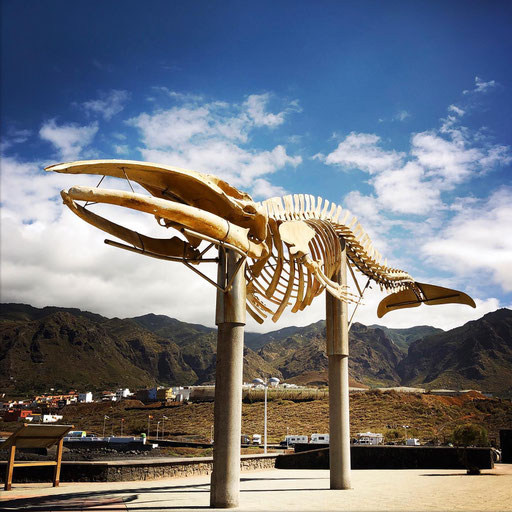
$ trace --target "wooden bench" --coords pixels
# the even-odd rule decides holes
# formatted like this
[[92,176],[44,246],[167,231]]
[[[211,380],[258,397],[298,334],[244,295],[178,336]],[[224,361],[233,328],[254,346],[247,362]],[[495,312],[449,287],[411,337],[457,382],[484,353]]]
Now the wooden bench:
[[[6,472],[5,484],[4,488],[6,491],[11,489],[13,470],[16,467],[45,466],[55,466],[53,481],[53,487],[59,486],[60,473],[63,447],[63,438],[68,432],[74,428],[72,425],[44,425],[24,424],[8,438],[4,442],[0,443],[0,449],[9,449],[9,454]],[[57,453],[55,461],[15,462],[15,456],[16,448],[49,448],[55,445],[57,443]]]

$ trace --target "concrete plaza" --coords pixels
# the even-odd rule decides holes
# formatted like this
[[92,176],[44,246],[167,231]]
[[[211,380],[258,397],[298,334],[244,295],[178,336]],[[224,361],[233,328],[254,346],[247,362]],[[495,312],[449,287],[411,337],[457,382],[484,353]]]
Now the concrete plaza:
[[[262,470],[242,473],[239,511],[369,511],[512,511],[512,465],[498,464],[491,470],[484,470],[480,476],[469,476],[460,470],[352,470],[352,490],[334,491],[329,490],[329,472],[325,470]],[[179,510],[188,511],[209,509],[210,489],[210,476],[202,475],[187,478],[115,483],[63,483],[57,488],[52,488],[50,484],[13,484],[12,491],[2,493],[0,500],[0,511],[32,510],[57,511],[105,510],[152,511]]]

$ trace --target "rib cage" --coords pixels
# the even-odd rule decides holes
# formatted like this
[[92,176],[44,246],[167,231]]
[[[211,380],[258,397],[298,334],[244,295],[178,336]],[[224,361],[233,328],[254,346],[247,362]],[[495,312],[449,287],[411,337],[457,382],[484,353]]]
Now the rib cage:
[[[271,314],[273,321],[277,321],[287,307],[291,306],[291,311],[295,312],[305,309],[326,287],[326,282],[322,283],[303,257],[291,255],[288,245],[282,241],[279,232],[279,225],[288,221],[303,221],[316,232],[309,244],[311,259],[320,263],[321,271],[329,281],[341,265],[341,253],[339,238],[345,239],[347,256],[350,265],[377,283],[383,288],[392,289],[409,287],[415,283],[409,274],[400,270],[388,267],[374,248],[368,235],[349,211],[320,197],[316,198],[312,195],[298,194],[269,199],[259,204],[266,210],[269,220],[269,234],[266,241],[270,250],[269,256],[262,259],[251,259],[246,267],[248,311],[255,320],[261,323]],[[353,301],[355,297],[345,290],[339,290],[337,294],[341,300]]]

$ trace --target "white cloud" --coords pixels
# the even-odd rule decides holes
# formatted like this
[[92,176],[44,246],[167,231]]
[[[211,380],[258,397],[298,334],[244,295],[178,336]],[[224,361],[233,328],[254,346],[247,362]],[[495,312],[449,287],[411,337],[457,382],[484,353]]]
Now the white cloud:
[[461,117],[465,114],[465,110],[453,104],[448,107],[448,111],[449,111]]
[[475,75],[475,88],[471,90],[464,90],[463,93],[465,95],[473,93],[485,93],[494,88],[498,85],[495,80],[491,80],[486,82],[479,77]]
[[[512,291],[512,237],[510,236],[512,223],[512,188],[503,187],[491,195],[486,201],[481,201],[479,205],[476,200],[471,200],[471,206],[466,208],[459,208],[454,217],[441,232],[437,234],[436,238],[424,244],[423,251],[435,264],[456,274],[469,277],[476,282],[483,282],[490,273],[493,282],[508,292]],[[485,274],[478,277],[482,270]]]
[[32,135],[32,131],[27,129],[17,129],[11,126],[7,129],[7,133],[3,135],[2,139],[0,143],[0,151],[3,152],[9,148],[16,144],[20,144],[26,142],[31,135]]
[[[182,103],[194,103],[201,102],[205,101],[204,96],[196,94],[190,92],[184,93],[172,90],[166,87],[162,86],[155,86],[150,89],[156,92],[161,93],[165,96],[168,96]],[[152,97],[147,99],[154,102],[157,98]]]
[[459,131],[455,140],[447,140],[432,132],[424,132],[416,134],[412,137],[410,154],[415,157],[419,165],[425,169],[427,176],[440,179],[440,184],[446,188],[450,188],[454,185],[462,182],[474,172],[485,155],[482,149],[474,147],[468,147],[462,139],[462,135]]
[[282,169],[287,165],[296,166],[300,164],[303,159],[299,156],[289,156],[283,146],[276,146],[273,150],[256,152],[244,149],[232,143],[225,141],[211,140],[198,145],[192,144],[184,144],[175,150],[140,149],[144,159],[148,161],[157,162],[214,174],[235,186],[245,188],[245,192],[256,184],[254,180]]
[[[95,177],[42,173],[43,163],[6,158],[2,163],[2,195],[1,280],[2,300],[32,303],[37,306],[52,304],[92,310],[110,316],[132,316],[149,312],[168,314],[187,321],[213,325],[215,289],[179,265],[145,258],[103,245],[105,234],[78,219],[62,205],[58,191],[74,184],[97,184]],[[389,258],[395,248],[400,259],[389,263],[412,272],[411,259],[403,248],[410,243],[416,256],[421,248],[438,267],[447,259],[453,267],[448,268],[459,278],[459,267],[490,272],[495,280],[510,283],[506,274],[511,265],[493,256],[497,253],[507,258],[511,248],[503,240],[501,246],[492,246],[476,216],[471,218],[467,203],[457,202],[449,209],[441,202],[441,194],[474,175],[511,161],[510,147],[489,144],[487,139],[478,139],[457,124],[462,115],[449,108],[449,120],[439,130],[415,134],[408,152],[388,151],[377,134],[351,133],[323,161],[346,169],[358,168],[368,173],[373,191],[365,195],[357,191],[349,193],[342,204],[351,208],[371,236],[376,248]],[[285,190],[275,183],[275,173],[302,163],[301,156],[292,154],[279,142],[291,140],[285,137],[271,146],[259,147],[250,143],[261,130],[278,138],[290,112],[300,110],[295,101],[269,113],[270,94],[250,95],[241,103],[206,101],[202,97],[166,91],[167,99],[174,107],[141,114],[128,122],[141,134],[140,150],[144,159],[213,173],[259,198],[285,194]],[[385,316],[385,324],[398,327],[427,323],[449,328],[499,307],[497,298],[477,300],[477,311],[462,306],[422,307]],[[83,126],[50,120],[41,127],[40,136],[53,144],[62,160],[77,159],[92,143],[99,128],[98,122]],[[167,237],[177,233],[160,228],[152,217],[110,207],[108,218],[152,236]],[[498,224],[504,234],[509,217],[505,202],[510,200],[510,195],[490,198],[486,203],[471,199],[471,208]],[[320,297],[300,315],[285,313],[280,324],[306,325],[324,317],[324,298]],[[384,323],[375,317],[376,305],[383,296],[374,289],[355,319],[367,323]],[[475,231],[487,245],[479,262],[464,254],[457,245],[468,247],[475,243],[469,237]],[[111,138],[112,147],[119,154],[137,146],[123,134],[116,131]],[[426,240],[438,229],[441,244],[422,248],[418,240]],[[248,319],[248,330],[270,330],[276,327],[270,321],[258,327]],[[442,217],[433,218],[440,212],[456,216],[451,224]],[[404,241],[402,228],[411,231],[410,239]],[[423,215],[422,222],[410,218],[411,213]],[[99,104],[88,111],[102,113]],[[207,272],[214,278],[214,265]],[[390,221],[383,212],[392,213]]]
[[[251,95],[245,103],[241,105],[218,102],[201,103],[188,96],[184,105],[178,105],[166,110],[159,110],[151,114],[144,113],[127,121],[140,130],[145,147],[138,148],[146,160],[170,164],[217,175],[235,186],[244,188],[247,192],[252,186],[256,195],[263,196],[272,190],[272,185],[263,177],[289,166],[298,166],[302,161],[301,156],[290,156],[281,144],[270,150],[257,150],[244,147],[253,131],[259,127],[274,127],[284,121],[285,113],[269,114],[265,110],[269,95]],[[289,108],[297,108],[293,105]]]
[[90,100],[82,103],[82,106],[87,113],[92,113],[101,115],[106,120],[110,120],[115,115],[121,112],[124,108],[125,104],[128,100],[130,95],[127,91],[121,90],[112,90],[107,93],[100,93],[100,98],[95,100]]
[[387,210],[404,214],[416,214],[423,215],[428,213],[433,209],[441,206],[439,190],[435,182],[427,182],[425,179],[425,171],[421,166],[414,162],[408,162],[402,168],[383,171],[373,178],[371,182],[374,186],[380,206]]
[[277,114],[266,112],[266,107],[270,97],[268,93],[259,95],[255,94],[249,96],[244,104],[247,113],[256,126],[262,126],[275,127],[284,123],[285,117],[285,112],[281,112]]
[[252,193],[255,199],[259,200],[263,200],[267,199],[271,197],[283,196],[287,194],[287,190],[280,186],[273,185],[267,179],[258,178],[253,181],[252,188]]
[[[111,316],[127,317],[152,312],[176,316],[183,320],[214,326],[215,289],[182,266],[139,256],[107,246],[102,241],[108,236],[77,218],[63,206],[58,191],[75,184],[97,185],[97,177],[47,173],[42,171],[43,163],[19,161],[15,158],[5,158],[2,167],[2,195],[1,280],[2,300],[31,303],[36,306],[55,305],[79,307]],[[265,98],[240,104],[231,104],[219,102],[199,103],[197,98],[182,98],[175,96],[174,100],[189,102],[169,109],[141,115],[130,122],[140,130],[144,145],[141,152],[146,159],[215,173],[261,198],[284,193],[282,188],[271,183],[269,176],[287,166],[298,166],[303,158],[289,154],[283,144],[259,150],[246,143],[256,129],[268,129],[280,119],[286,119],[285,113],[297,108],[293,103],[273,118],[267,111]],[[50,120],[41,127],[40,136],[53,144],[62,160],[76,159],[92,143],[99,128],[98,122],[83,126]],[[106,212],[107,218],[151,236],[164,237],[176,235],[157,225],[153,217],[119,208],[94,205],[89,208]],[[116,132],[111,139],[117,152],[123,152],[130,147],[124,134]],[[215,266],[200,269],[215,279]],[[251,118],[248,111],[249,102],[253,109]]]
[[163,111],[159,111],[153,114],[144,113],[129,120],[130,124],[138,128],[141,132],[145,145],[150,148],[173,148],[194,141],[199,143],[212,137],[217,137],[244,142],[248,139],[242,119],[224,117],[215,105],[207,104],[203,106],[176,107]]
[[343,169],[359,169],[371,174],[370,183],[374,187],[376,200],[381,210],[403,214],[416,214],[425,215],[431,211],[446,208],[443,204],[441,193],[452,190],[458,185],[477,175],[481,175],[499,166],[508,165],[512,160],[512,154],[509,146],[492,144],[477,133],[458,125],[460,112],[455,112],[458,108],[451,104],[450,109],[456,113],[442,120],[442,124],[439,130],[426,131],[412,135],[408,153],[382,149],[380,137],[374,134],[352,132],[328,155],[317,154],[314,158],[322,160],[327,164],[339,166]]
[[[3,302],[24,302],[39,306],[54,305],[68,307],[77,307],[110,316],[127,317],[151,312],[176,316],[183,320],[214,326],[215,289],[180,265],[147,258],[107,246],[103,242],[105,234],[81,221],[61,205],[62,216],[52,223],[40,225],[37,232],[27,225],[16,224],[9,220],[3,221],[1,284]],[[208,271],[211,278],[214,269]]]
[[[500,301],[494,297],[483,299],[474,296],[476,309],[466,305],[456,304],[433,306],[422,305],[418,307],[392,311],[381,318],[377,317],[376,313],[379,302],[389,294],[381,291],[375,286],[366,292],[363,301],[363,305],[359,307],[353,320],[368,325],[376,324],[394,328],[405,328],[422,325],[429,325],[448,330],[480,318],[487,313],[494,311],[500,307]],[[437,280],[432,284],[450,287],[450,284]],[[349,306],[349,315],[353,307]]]
[[390,168],[400,167],[404,154],[394,151],[386,151],[379,147],[380,137],[374,134],[360,133],[352,132],[341,142],[335,150],[325,157],[325,163],[333,165],[337,165],[344,169],[352,169],[357,168],[373,174],[383,171]]
[[398,121],[403,121],[408,118],[412,116],[411,115],[408,111],[404,110],[400,110],[393,118],[393,120]]
[[393,226],[394,222],[384,218],[381,214],[380,210],[380,206],[376,197],[372,195],[366,195],[362,194],[358,191],[352,191],[343,198],[342,206],[358,217],[359,221],[371,239],[374,247],[383,255],[391,253],[391,249],[386,235]]
[[97,122],[84,126],[80,126],[74,123],[58,125],[55,119],[52,119],[43,124],[39,132],[41,138],[50,142],[57,150],[60,158],[64,161],[74,160],[78,159],[82,150],[92,142],[98,130],[98,126]]
[[[12,157],[3,157],[0,186],[2,207],[1,214],[2,236],[0,240],[0,280],[1,298],[3,302],[23,302],[39,306],[54,305],[81,308],[111,316],[127,317],[150,312],[169,314],[193,321],[213,325],[214,319],[215,289],[179,265],[143,257],[107,246],[103,242],[107,235],[77,218],[62,203],[59,191],[75,184],[96,185],[98,177],[49,173],[43,172],[43,162],[22,162]],[[151,236],[168,237],[168,231],[158,226],[153,217],[122,208],[106,207],[102,215]],[[195,299],[199,296],[206,298],[199,305]],[[215,271],[213,267],[207,271],[212,278]],[[97,212],[99,205],[89,207]],[[175,290],[187,290],[178,294]]]
[[124,145],[120,144],[122,145],[114,145],[114,149],[117,154],[121,155],[125,155],[129,153],[130,151],[130,149],[128,145]]

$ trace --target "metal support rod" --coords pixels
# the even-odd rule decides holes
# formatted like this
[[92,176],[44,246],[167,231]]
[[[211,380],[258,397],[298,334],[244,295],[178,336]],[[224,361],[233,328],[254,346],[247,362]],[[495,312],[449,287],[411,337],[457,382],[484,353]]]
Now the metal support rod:
[[264,454],[267,454],[267,397],[268,381],[269,380],[265,379],[264,400]]
[[142,249],[117,242],[109,239],[105,239],[104,242],[107,245],[113,246],[119,248],[132,252],[150,257],[167,261],[182,262],[207,263],[218,262],[218,258],[187,258],[171,256],[167,256],[158,254]]
[[[241,257],[238,253],[221,248],[219,252],[218,287],[227,291],[217,291],[216,323],[218,328],[214,415],[214,433],[213,470],[211,478],[210,505],[215,508],[228,508],[237,507],[239,502],[240,472],[240,453],[242,394],[243,344],[245,317],[245,305],[246,297],[244,271],[236,271]],[[227,290],[225,285],[232,280],[232,286]]]
[[[351,489],[350,472],[350,435],[349,412],[348,361],[348,308],[346,302],[336,299],[326,292],[326,325],[327,351],[329,363],[329,415],[330,437],[329,445],[330,467],[330,489]],[[345,243],[341,238],[342,257],[340,270],[332,276],[332,280],[342,285],[347,285],[347,263]]]
[[[360,298],[357,302],[354,308],[351,316],[348,323],[348,330],[350,331],[351,325],[352,327],[353,320],[359,306],[360,305],[363,298],[364,293],[369,286],[369,285],[371,281],[369,278],[362,292],[360,290],[359,285],[358,288],[360,292]],[[354,276],[354,280],[357,284],[357,282]]]

